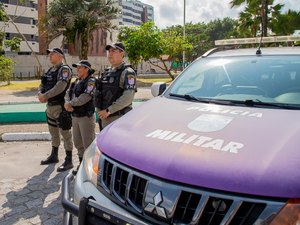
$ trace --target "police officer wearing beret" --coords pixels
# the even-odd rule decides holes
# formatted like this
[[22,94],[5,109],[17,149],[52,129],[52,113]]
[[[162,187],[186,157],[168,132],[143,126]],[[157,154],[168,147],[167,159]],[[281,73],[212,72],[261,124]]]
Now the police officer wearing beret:
[[[71,70],[69,66],[63,64],[64,53],[61,49],[57,48],[49,49],[46,51],[49,55],[50,62],[52,66],[42,77],[41,86],[40,84],[39,89],[38,98],[41,103],[47,103],[46,108],[46,115],[47,119],[48,127],[51,137],[52,150],[50,156],[46,159],[41,161],[41,165],[56,163],[59,161],[58,156],[58,149],[60,145],[60,133],[63,138],[66,155],[64,163],[59,167],[58,167],[57,171],[60,172],[67,170],[73,167],[72,160],[72,155],[73,145],[72,140],[71,127],[59,122],[60,116],[63,115],[64,103],[64,97],[67,90],[70,84],[71,79],[72,75]],[[67,119],[63,121],[68,122]]]
[[123,59],[125,55],[125,47],[122,42],[118,42],[113,44],[106,46],[107,56],[109,61],[111,65],[108,69],[103,72],[97,83],[97,87],[95,95],[95,103],[98,115],[100,119],[99,121],[100,129],[102,129],[109,124],[119,118],[126,113],[132,109],[132,104],[136,90],[136,73],[130,65],[126,65]]
[[[91,75],[94,73],[94,69],[91,68],[91,64],[86,60],[82,60],[77,63],[71,65],[76,68],[78,77],[71,85],[65,97],[66,102],[65,102],[64,106],[67,111],[72,113],[73,140],[75,146],[78,151],[79,163],[81,163],[83,156],[84,152],[90,144],[91,144],[95,137],[95,125],[96,121],[94,111],[95,113],[95,108],[93,100],[94,91],[96,83],[96,79]],[[75,176],[79,167],[79,165],[76,170],[72,171]]]

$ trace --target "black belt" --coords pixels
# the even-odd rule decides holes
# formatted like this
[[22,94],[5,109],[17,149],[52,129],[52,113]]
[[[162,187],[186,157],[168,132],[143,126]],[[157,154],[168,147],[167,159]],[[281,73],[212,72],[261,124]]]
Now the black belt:
[[49,102],[47,103],[49,106],[62,105],[63,107],[64,103],[64,102]]
[[72,112],[72,116],[75,117],[86,117],[84,116],[90,117],[95,113],[93,112],[87,112],[83,114],[81,113],[76,113]]

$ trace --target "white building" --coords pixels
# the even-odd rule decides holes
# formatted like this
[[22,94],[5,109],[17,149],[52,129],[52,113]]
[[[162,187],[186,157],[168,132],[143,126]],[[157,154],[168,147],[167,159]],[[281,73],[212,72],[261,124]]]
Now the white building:
[[[25,0],[21,1],[17,0],[0,0],[3,5],[6,12],[14,23],[9,21],[5,23],[0,21],[0,31],[5,33],[5,39],[8,40],[14,37],[19,37],[23,40],[24,36],[27,41],[28,42],[22,41],[20,47],[20,52],[17,54],[25,55],[29,54],[33,51],[40,54],[46,54],[46,47],[61,46],[61,38],[51,42],[49,46],[46,46],[47,39],[41,35],[39,38],[38,23],[38,18],[44,14],[45,14],[49,5],[54,0]],[[154,10],[153,6],[143,3],[138,0],[118,0],[115,5],[120,7],[120,12],[119,17],[112,22],[117,26],[120,25],[139,25],[150,20],[154,21]],[[106,43],[115,42],[117,39],[117,31],[112,31],[112,33],[107,35]],[[10,49],[6,48],[6,53],[10,53]],[[19,33],[23,34],[22,38]]]
[[119,16],[119,25],[125,25],[129,26],[134,25],[140,25],[144,22],[146,22],[149,20],[154,21],[154,10],[153,6],[140,2],[142,1],[136,0],[119,0],[119,4],[121,9],[121,12]]
[[[22,4],[17,0],[0,0],[3,5],[6,12],[10,18],[10,21],[4,23],[5,22],[0,22],[0,30],[5,33],[5,39],[8,40],[12,39],[14,37],[19,37],[23,39],[19,33],[22,33],[28,42],[22,41],[20,47],[20,52],[17,54],[31,54],[31,48],[35,52],[39,52],[38,33],[37,20],[38,22],[37,0],[24,0]],[[9,51],[9,48],[4,50]],[[14,25],[11,21],[11,19],[14,23]]]

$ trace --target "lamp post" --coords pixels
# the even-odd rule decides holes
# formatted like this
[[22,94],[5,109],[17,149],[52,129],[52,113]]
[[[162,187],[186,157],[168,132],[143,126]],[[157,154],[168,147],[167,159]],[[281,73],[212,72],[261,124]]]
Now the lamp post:
[[[185,40],[185,24],[186,10],[186,0],[184,0],[184,5],[183,10],[184,8],[183,17],[183,40]],[[185,64],[185,51],[183,51],[183,63],[182,66],[184,70]]]

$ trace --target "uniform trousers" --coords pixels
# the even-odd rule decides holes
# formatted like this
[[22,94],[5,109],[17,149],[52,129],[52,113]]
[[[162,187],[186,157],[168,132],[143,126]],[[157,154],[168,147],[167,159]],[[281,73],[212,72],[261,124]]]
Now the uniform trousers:
[[71,130],[62,130],[62,129],[58,127],[58,120],[59,116],[62,111],[62,106],[60,105],[52,105],[54,106],[47,105],[46,113],[48,118],[48,127],[51,138],[52,146],[55,147],[59,147],[61,138],[60,137],[60,133],[63,138],[64,146],[64,147],[66,151],[72,151],[73,149],[72,135]]
[[86,149],[88,148],[95,138],[95,127],[96,123],[95,116],[94,113],[91,117],[86,116],[82,117],[78,117],[72,116],[73,137],[73,139],[75,147],[78,151],[78,157],[82,158],[85,150]]

